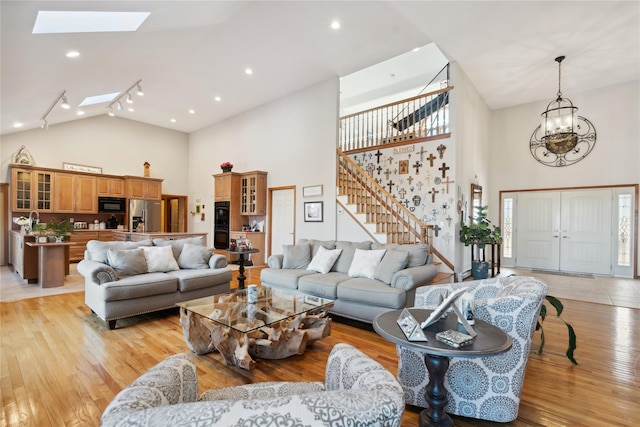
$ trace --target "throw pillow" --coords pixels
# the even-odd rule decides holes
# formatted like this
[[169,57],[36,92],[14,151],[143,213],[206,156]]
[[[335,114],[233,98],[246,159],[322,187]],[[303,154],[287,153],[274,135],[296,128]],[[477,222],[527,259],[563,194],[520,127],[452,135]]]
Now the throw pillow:
[[179,256],[178,261],[179,267],[183,269],[202,269],[209,268],[209,260],[213,253],[212,249],[202,246],[185,243]]
[[311,259],[310,254],[310,244],[300,244],[296,245],[283,245],[283,269],[305,269],[308,265]]
[[142,247],[147,266],[147,272],[164,272],[178,270],[180,269],[174,257],[172,249],[170,246],[161,246],[157,247]]
[[408,258],[408,252],[393,250],[387,250],[375,271],[374,278],[387,284],[391,284],[392,277],[397,272],[401,270],[406,266]]
[[352,277],[360,277],[374,279],[376,270],[386,252],[385,250],[369,250],[355,249],[355,251],[351,265],[348,271],[348,275]]
[[205,246],[204,236],[197,236],[197,237],[178,239],[174,240],[160,239],[153,239],[153,246],[171,246],[173,251],[174,257],[175,259],[179,259],[180,254],[184,245],[188,243],[201,246]]
[[138,248],[136,249],[118,250],[108,249],[107,254],[109,265],[115,269],[118,277],[129,276],[147,273],[147,266],[145,256],[142,248]]
[[347,273],[352,263],[353,259],[356,249],[367,250],[371,249],[372,242],[370,241],[357,242],[341,241],[337,241],[335,245],[336,249],[342,249],[342,253],[332,269],[332,271],[335,271],[343,273]]
[[341,249],[333,249],[329,250],[320,245],[316,254],[311,261],[306,269],[324,274],[328,273],[340,255],[342,251]]

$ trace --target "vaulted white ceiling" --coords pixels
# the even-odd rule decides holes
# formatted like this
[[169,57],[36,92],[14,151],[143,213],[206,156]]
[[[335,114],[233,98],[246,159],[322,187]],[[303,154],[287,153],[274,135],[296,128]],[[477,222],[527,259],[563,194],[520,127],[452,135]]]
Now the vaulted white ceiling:
[[[350,88],[347,96],[361,99],[387,85],[413,84],[424,74],[425,82],[432,77],[423,62],[415,66],[405,58],[384,64],[385,60],[410,52],[413,48],[434,42],[448,60],[458,62],[492,110],[554,97],[557,90],[557,55],[567,55],[562,67],[562,93],[569,98],[572,93],[640,79],[640,3],[636,1],[509,1],[90,1],[1,1],[1,134],[41,127],[40,118],[62,90],[66,90],[71,109],[54,108],[48,118],[49,125],[107,113],[106,104],[84,108],[85,116],[77,116],[77,105],[87,96],[122,91],[141,78],[145,96],[134,99],[135,112],[121,111],[118,116],[189,133],[335,76],[343,77],[381,62],[378,71]],[[38,10],[148,11],[152,13],[137,32],[68,34],[31,34]],[[80,51],[80,57],[69,59],[64,55],[70,50]],[[334,19],[342,23],[339,30],[329,28]],[[249,76],[243,71],[249,66],[255,72]],[[13,128],[16,122],[24,123],[22,128]]]

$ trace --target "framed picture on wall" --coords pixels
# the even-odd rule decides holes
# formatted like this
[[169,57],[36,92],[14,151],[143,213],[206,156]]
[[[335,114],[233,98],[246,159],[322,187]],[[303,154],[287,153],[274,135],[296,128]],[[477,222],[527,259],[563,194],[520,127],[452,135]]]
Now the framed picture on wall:
[[323,189],[322,185],[314,185],[316,186],[303,187],[303,197],[315,197],[322,196]]
[[323,222],[323,202],[320,201],[316,202],[304,202],[304,222]]

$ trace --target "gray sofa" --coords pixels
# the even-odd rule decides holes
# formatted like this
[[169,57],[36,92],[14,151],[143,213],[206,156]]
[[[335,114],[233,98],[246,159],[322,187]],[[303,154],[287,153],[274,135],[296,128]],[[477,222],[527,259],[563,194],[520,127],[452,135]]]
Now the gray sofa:
[[[261,270],[261,283],[265,286],[298,290],[305,293],[335,300],[330,312],[348,318],[369,323],[380,313],[413,305],[415,289],[421,286],[429,285],[438,272],[438,268],[432,263],[428,245],[422,244],[403,245],[374,243],[370,241],[359,242],[310,240],[302,239],[295,245],[283,245],[283,254],[272,255],[268,259],[268,268]],[[325,264],[316,262],[320,258],[329,258]],[[333,264],[328,255],[337,256]]]
[[85,302],[97,316],[108,323],[109,329],[115,329],[117,319],[129,317],[174,307],[177,302],[223,293],[230,291],[231,270],[227,268],[228,259],[221,255],[213,254],[213,249],[204,247],[204,241],[201,237],[175,240],[158,239],[135,242],[105,242],[93,240],[88,242],[84,258],[77,266],[77,271],[85,277]]

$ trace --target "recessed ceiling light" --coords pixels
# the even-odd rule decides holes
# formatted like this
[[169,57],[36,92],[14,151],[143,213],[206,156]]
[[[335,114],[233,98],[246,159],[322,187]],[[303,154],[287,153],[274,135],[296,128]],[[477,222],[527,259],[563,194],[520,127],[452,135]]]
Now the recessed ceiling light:
[[175,118],[171,118],[173,119],[170,119],[171,124],[172,123],[176,123],[176,119]]
[[331,28],[335,30],[339,29],[341,26],[340,22],[336,20],[335,20],[331,22]]
[[245,70],[245,74],[250,75],[254,74],[253,73],[252,69],[250,68],[246,68]]
[[75,58],[80,56],[80,53],[77,51],[70,51],[66,53],[66,57],[69,58]]
[[215,96],[214,99],[216,102],[220,102],[221,101],[221,97],[217,96]]
[[130,112],[134,112],[135,111],[133,107],[129,107],[128,110]]
[[81,116],[85,114],[86,113],[82,110],[79,110],[75,113],[79,116]]
[[195,114],[195,110],[191,109],[188,111],[190,114]]
[[14,129],[15,128],[18,128],[23,127],[23,123],[19,122],[17,122],[13,124]]
[[83,11],[39,11],[32,32],[34,34],[69,33],[115,32],[136,31],[147,18],[151,12],[105,12]]
[[111,93],[93,96],[86,97],[78,106],[86,106],[110,102],[114,100],[120,92]]
[[420,50],[420,47],[417,47],[413,49],[412,52],[416,52]]

